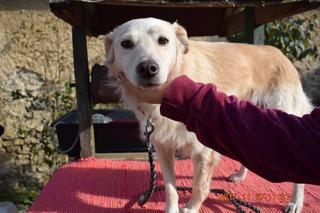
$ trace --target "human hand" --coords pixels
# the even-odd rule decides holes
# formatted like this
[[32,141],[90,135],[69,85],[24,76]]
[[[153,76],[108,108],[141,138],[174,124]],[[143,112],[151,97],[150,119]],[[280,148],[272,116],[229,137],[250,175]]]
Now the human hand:
[[178,75],[173,74],[169,75],[167,80],[166,83],[160,85],[147,88],[137,86],[131,83],[127,78],[124,73],[120,72],[117,76],[118,78],[126,88],[129,92],[139,99],[144,102],[155,104],[160,104],[162,100],[164,94],[166,90],[170,84],[175,78]]

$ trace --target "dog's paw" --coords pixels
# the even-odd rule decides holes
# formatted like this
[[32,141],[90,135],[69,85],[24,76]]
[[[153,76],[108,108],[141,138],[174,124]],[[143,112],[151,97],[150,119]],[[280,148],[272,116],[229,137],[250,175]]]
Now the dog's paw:
[[228,179],[230,182],[238,183],[244,180],[245,178],[245,176],[241,174],[237,173],[233,174],[228,177]]
[[284,212],[287,213],[301,213],[302,211],[303,205],[300,205],[296,203],[292,202],[291,202],[285,207]]
[[177,207],[167,207],[165,211],[165,213],[179,213],[179,208]]
[[179,212],[180,213],[198,213],[198,210],[188,208],[184,207],[185,208],[181,208]]

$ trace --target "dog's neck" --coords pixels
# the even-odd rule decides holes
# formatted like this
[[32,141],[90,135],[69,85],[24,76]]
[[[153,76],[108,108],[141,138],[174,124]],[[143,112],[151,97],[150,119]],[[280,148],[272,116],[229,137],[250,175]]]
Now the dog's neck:
[[142,102],[143,101],[139,99],[135,96],[123,86],[119,80],[117,80],[117,88],[116,92],[120,95],[120,99],[126,106],[127,107],[135,112],[135,113],[141,120],[144,116],[146,118],[151,115],[156,113],[158,107],[157,104],[150,104]]

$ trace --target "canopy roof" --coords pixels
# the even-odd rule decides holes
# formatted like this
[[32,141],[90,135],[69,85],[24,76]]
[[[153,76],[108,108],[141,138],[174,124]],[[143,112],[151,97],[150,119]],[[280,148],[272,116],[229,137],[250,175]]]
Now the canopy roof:
[[320,1],[299,0],[293,1],[279,1],[241,0],[237,1],[233,0],[222,0],[218,1],[206,0],[183,1],[179,0],[86,0],[50,0],[50,6],[53,13],[75,27],[81,28],[90,36],[96,36],[107,33],[117,26],[131,19],[146,17],[154,17],[166,20],[172,22],[177,21],[185,27],[190,35],[194,36],[205,35],[216,35],[227,36],[241,31],[245,29],[246,16],[244,8],[250,8],[253,12],[254,25],[256,26],[299,13],[319,7]]

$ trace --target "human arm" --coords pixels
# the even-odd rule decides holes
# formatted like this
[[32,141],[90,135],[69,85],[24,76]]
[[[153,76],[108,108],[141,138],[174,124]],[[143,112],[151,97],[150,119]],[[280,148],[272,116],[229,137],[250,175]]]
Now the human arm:
[[265,178],[273,182],[290,181],[299,183],[307,183],[320,184],[320,108],[316,109],[310,114],[300,117],[288,114],[279,110],[262,109],[246,101],[239,101],[235,96],[228,96],[218,91],[214,85],[208,84],[195,83],[185,76],[181,76],[174,80],[165,90],[161,103],[161,113],[162,115],[185,124],[188,130],[194,132],[201,143],[227,156],[239,161],[252,171]]

